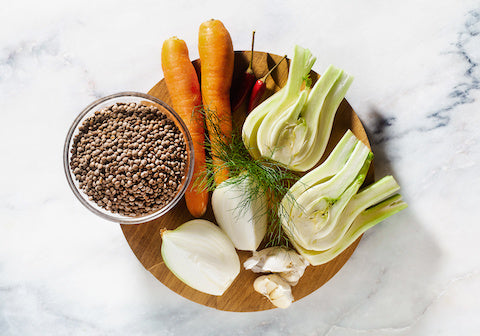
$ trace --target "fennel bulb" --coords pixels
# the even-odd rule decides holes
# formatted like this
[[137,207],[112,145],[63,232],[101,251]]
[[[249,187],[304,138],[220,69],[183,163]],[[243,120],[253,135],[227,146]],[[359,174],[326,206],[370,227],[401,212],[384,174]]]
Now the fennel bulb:
[[318,265],[329,261],[339,254],[345,249],[368,228],[399,211],[405,208],[406,204],[399,197],[387,198],[400,189],[393,176],[387,176],[373,184],[359,191],[360,187],[364,181],[373,155],[367,147],[353,135],[352,131],[347,131],[327,159],[319,166],[298,180],[290,189],[289,196],[282,200],[279,214],[283,228],[294,246],[312,265]]
[[250,186],[251,181],[249,177],[243,176],[239,176],[225,181],[216,188],[212,194],[212,207],[216,220],[218,224],[231,240],[237,249],[255,251],[258,247],[266,234],[267,224],[267,200],[265,194],[259,194],[250,199],[250,194],[247,190]]
[[264,157],[281,163],[291,170],[300,171],[306,171],[312,168],[321,158],[328,142],[336,111],[352,82],[353,78],[342,70],[330,65],[314,86],[310,89],[309,73],[316,59],[309,50],[299,46],[295,46],[287,83],[283,88],[263,102],[248,115],[242,129],[242,137],[246,147],[254,158]]
[[406,208],[407,204],[402,200],[401,195],[396,194],[376,205],[361,212],[352,222],[345,233],[329,248],[323,251],[307,250],[293,241],[292,243],[300,254],[301,254],[313,265],[318,265],[326,263],[335,258],[354,242],[366,231],[380,222],[398,212]]
[[165,264],[172,272],[176,276],[187,285],[199,291],[212,295],[221,296],[228,288],[240,272],[240,264],[238,256],[234,247],[230,240],[218,226],[206,220],[196,219],[185,223],[174,230],[165,230],[161,231],[162,239],[161,253]]

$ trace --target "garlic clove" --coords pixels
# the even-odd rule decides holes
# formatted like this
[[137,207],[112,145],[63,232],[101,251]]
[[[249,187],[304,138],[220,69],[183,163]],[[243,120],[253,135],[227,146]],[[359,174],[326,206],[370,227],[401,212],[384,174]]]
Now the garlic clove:
[[225,292],[240,272],[240,262],[235,249],[231,241],[219,227],[209,221],[200,219],[196,219],[183,224],[175,230],[162,230],[162,241],[161,254],[166,266],[183,282],[189,286],[202,292],[213,295],[220,296]]
[[277,307],[285,309],[289,307],[293,301],[293,297],[290,284],[278,275],[276,274],[270,274],[258,277],[254,282],[254,289],[261,294],[265,296]]
[[292,285],[296,285],[301,277],[304,273],[305,269],[309,264],[308,261],[294,250],[278,246],[270,247],[257,252],[254,252],[252,257],[251,257],[244,262],[245,269],[250,269],[256,273],[278,273]]
[[292,286],[294,286],[298,284],[299,279],[303,276],[305,269],[306,268],[299,268],[297,269],[285,272],[283,272],[277,273]]
[[215,217],[217,223],[232,241],[235,247],[239,250],[244,250],[255,251],[263,239],[266,233],[267,223],[267,214],[264,208],[267,203],[265,195],[260,195],[252,199],[247,199],[251,196],[248,191],[250,180],[248,177],[242,176],[225,181],[216,188],[212,194],[212,207]]

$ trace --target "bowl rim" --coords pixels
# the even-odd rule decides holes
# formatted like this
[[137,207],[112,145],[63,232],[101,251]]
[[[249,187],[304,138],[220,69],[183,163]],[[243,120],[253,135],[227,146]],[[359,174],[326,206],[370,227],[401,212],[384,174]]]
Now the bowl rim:
[[[184,121],[173,108],[163,101],[151,95],[133,91],[125,91],[106,96],[93,101],[78,114],[71,124],[66,136],[63,151],[63,161],[64,171],[69,185],[72,191],[79,201],[88,209],[95,214],[104,219],[122,224],[139,224],[151,221],[160,217],[165,214],[175,206],[184,195],[193,177],[194,163],[194,150],[192,138],[188,129]],[[87,195],[83,196],[81,191],[75,184],[72,171],[70,168],[70,149],[74,134],[83,118],[97,106],[109,100],[122,97],[127,97],[142,98],[153,102],[161,106],[169,112],[180,126],[182,133],[186,136],[185,140],[189,159],[184,182],[181,189],[177,193],[173,199],[163,207],[152,213],[143,216],[133,217],[125,216],[111,212],[105,213],[109,210],[104,209],[104,213],[91,204],[95,202],[87,200]]]

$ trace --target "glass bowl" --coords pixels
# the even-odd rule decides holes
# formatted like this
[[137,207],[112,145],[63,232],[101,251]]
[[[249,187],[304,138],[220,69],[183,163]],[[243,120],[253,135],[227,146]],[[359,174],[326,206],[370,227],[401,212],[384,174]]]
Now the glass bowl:
[[[121,92],[96,100],[84,109],[75,119],[68,132],[64,146],[63,161],[64,169],[68,183],[74,194],[85,207],[97,215],[108,220],[123,224],[139,224],[153,220],[165,214],[176,205],[183,196],[192,178],[194,161],[193,144],[191,137],[185,124],[177,113],[169,106],[164,102],[152,96],[146,94],[135,92]],[[134,217],[112,212],[106,209],[101,207],[95,202],[89,199],[88,195],[80,188],[79,183],[70,167],[71,154],[71,150],[75,136],[79,133],[79,128],[87,118],[91,116],[96,112],[116,103],[142,103],[148,106],[155,106],[171,120],[174,122],[183,135],[185,140],[187,156],[186,160],[185,171],[181,184],[177,189],[176,194],[162,207],[151,213]]]

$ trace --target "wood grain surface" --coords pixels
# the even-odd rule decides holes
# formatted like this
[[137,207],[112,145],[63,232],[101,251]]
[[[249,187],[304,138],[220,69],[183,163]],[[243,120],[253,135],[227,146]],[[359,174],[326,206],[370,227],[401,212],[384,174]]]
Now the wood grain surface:
[[[162,217],[147,223],[135,225],[121,225],[124,235],[135,255],[148,271],[166,286],[175,292],[188,299],[203,305],[226,311],[245,312],[260,311],[275,308],[265,297],[253,290],[253,282],[258,275],[248,270],[242,269],[239,275],[227,291],[220,297],[205,294],[189,287],[175,277],[164,264],[160,253],[161,247],[160,228],[173,229],[194,218],[188,213],[185,202],[181,200],[171,211]],[[296,302],[318,289],[329,280],[340,270],[350,257],[360,241],[361,237],[335,259],[326,264],[318,266],[309,266],[297,285],[291,289]],[[370,147],[367,135],[358,117],[345,98],[337,111],[330,140],[325,153],[320,162],[324,160],[347,130],[351,129],[357,137]],[[289,60],[282,62],[266,81],[267,86],[266,97],[277,91],[285,85],[288,75]],[[254,52],[253,69],[258,79],[283,57],[262,52]],[[234,81],[238,79],[239,75],[247,68],[250,57],[250,51],[236,51],[235,56],[235,66]],[[162,79],[148,93],[171,105],[167,87]],[[245,103],[234,115],[234,121],[239,128],[246,115]],[[204,218],[216,223],[210,204]],[[239,251],[239,255],[241,263],[251,256],[251,252]],[[366,179],[367,184],[373,183],[373,164]],[[200,71],[200,63],[197,59],[194,63],[198,75]],[[318,79],[319,75],[312,71],[311,75],[314,82]]]

